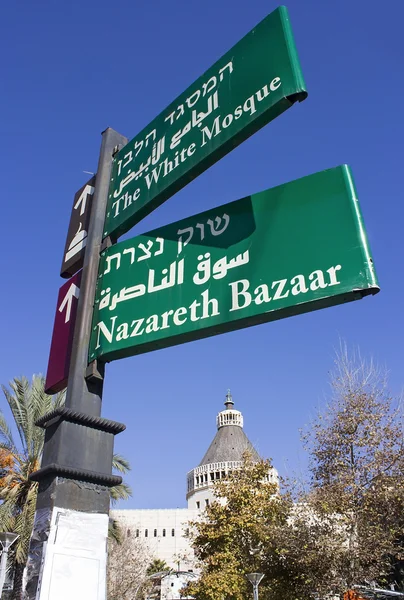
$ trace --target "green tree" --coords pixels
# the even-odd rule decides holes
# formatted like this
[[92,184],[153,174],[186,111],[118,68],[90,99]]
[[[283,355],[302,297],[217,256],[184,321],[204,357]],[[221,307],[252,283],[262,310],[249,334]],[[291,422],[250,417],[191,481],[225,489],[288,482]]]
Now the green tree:
[[169,570],[169,568],[166,562],[166,561],[159,559],[156,558],[151,561],[146,570],[146,575],[149,576],[151,575]]
[[215,501],[206,507],[203,518],[190,523],[191,530],[190,534],[196,557],[200,561],[201,575],[198,581],[189,583],[183,592],[195,596],[200,600],[223,600],[221,598],[246,599],[251,597],[251,587],[245,574],[257,571],[265,573],[265,578],[260,587],[260,594],[262,598],[268,597],[270,587],[281,566],[278,551],[273,545],[271,539],[273,531],[286,523],[291,507],[290,498],[280,496],[277,484],[269,482],[268,475],[271,465],[269,461],[253,462],[249,453],[244,455],[242,467],[226,478],[217,482],[214,487]]
[[[30,383],[26,377],[16,378],[9,384],[9,388],[1,386],[12,414],[19,438],[19,445],[15,442],[11,429],[3,413],[0,411],[0,448],[2,452],[0,486],[0,531],[11,531],[20,535],[13,547],[13,553],[15,560],[15,569],[13,599],[20,599],[23,572],[27,558],[28,548],[33,526],[38,486],[36,482],[30,481],[29,475],[40,468],[44,442],[44,430],[35,426],[35,421],[45,414],[64,404],[66,393],[62,392],[54,396],[47,395],[44,390],[45,383],[44,376],[34,375]],[[131,494],[130,489],[125,483],[110,490],[112,500],[125,499]],[[114,456],[114,468],[124,473],[128,470],[129,466],[126,460],[119,456]]]

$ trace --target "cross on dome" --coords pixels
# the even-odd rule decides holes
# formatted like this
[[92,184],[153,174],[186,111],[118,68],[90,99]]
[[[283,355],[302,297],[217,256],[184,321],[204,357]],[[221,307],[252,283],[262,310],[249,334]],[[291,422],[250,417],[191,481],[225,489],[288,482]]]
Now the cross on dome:
[[230,410],[234,405],[234,401],[232,400],[232,396],[229,388],[227,391],[225,405],[227,410]]
[[[188,507],[202,509],[215,499],[213,488],[216,481],[225,477],[234,470],[241,467],[244,453],[249,451],[253,462],[260,462],[260,457],[243,430],[243,414],[234,408],[234,402],[229,388],[225,397],[225,409],[219,412],[217,416],[217,432],[198,466],[191,470],[187,475],[187,493]],[[271,468],[268,475],[270,481],[278,482],[277,469]]]

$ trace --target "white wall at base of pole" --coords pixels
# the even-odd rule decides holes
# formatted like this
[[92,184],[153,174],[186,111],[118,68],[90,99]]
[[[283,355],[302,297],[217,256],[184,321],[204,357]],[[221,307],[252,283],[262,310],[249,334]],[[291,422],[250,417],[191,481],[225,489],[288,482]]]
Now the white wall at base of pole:
[[106,600],[106,572],[108,525],[108,515],[79,512],[55,507],[52,512],[50,532],[46,547],[40,587],[37,596],[37,600]]

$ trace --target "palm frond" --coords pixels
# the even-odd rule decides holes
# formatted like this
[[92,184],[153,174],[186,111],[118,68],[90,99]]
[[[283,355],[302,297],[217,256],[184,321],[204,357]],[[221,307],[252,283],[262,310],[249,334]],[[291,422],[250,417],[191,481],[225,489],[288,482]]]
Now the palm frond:
[[53,404],[53,408],[59,408],[63,406],[64,406],[66,397],[66,390],[64,390],[57,393],[57,394],[52,397]]
[[5,486],[0,493],[0,497],[4,500],[12,501],[16,504],[20,504],[22,492],[23,492],[23,486],[19,483],[16,482],[14,483],[7,480],[11,479],[11,475],[10,478],[6,477]]
[[114,454],[113,456],[112,465],[113,469],[114,469],[121,473],[126,473],[130,471],[131,469],[129,461],[120,455],[118,454]]
[[46,394],[44,390],[45,386],[45,378],[41,375],[33,375],[31,383],[31,408],[34,421],[35,420],[40,417],[44,414],[52,409],[52,396]]
[[[2,445],[1,447],[6,447],[6,449],[10,449],[15,448],[15,446],[11,430],[8,425],[3,413],[0,410],[0,441]],[[3,446],[4,443],[8,446]]]
[[109,519],[108,536],[109,540],[112,540],[119,544],[121,544],[123,539],[123,536],[122,531],[120,526],[116,520],[110,517]]
[[15,447],[11,446],[10,445],[10,444],[4,441],[2,443],[0,440],[0,449],[10,451],[8,452],[14,453],[15,451]]
[[14,382],[9,382],[11,392],[7,387],[2,384],[2,390],[13,416],[13,418],[17,426],[18,431],[19,433],[19,425],[22,419],[22,416],[18,406],[16,403],[15,397],[12,392],[14,391],[13,388]]
[[9,531],[13,531],[14,527],[15,519],[13,513],[13,503],[6,501],[0,505],[0,531],[4,532]]
[[15,421],[20,438],[21,443],[25,452],[28,452],[28,441],[30,438],[30,432],[29,413],[27,410],[27,399],[29,388],[29,381],[24,377],[19,378],[21,379],[16,378],[8,384],[12,392],[3,386],[3,391]]
[[20,563],[25,563],[27,559],[29,544],[33,528],[35,514],[37,494],[37,484],[34,484],[29,490],[22,510],[16,518],[15,525],[15,532],[19,534],[19,537],[16,543],[15,554],[16,552],[16,561]]
[[[45,378],[41,375],[33,375],[31,386],[31,404],[32,418],[31,420],[33,424],[41,417],[52,410],[54,409],[53,397],[45,393]],[[44,440],[44,431],[35,426],[33,427],[30,450],[30,453],[37,458],[42,455]]]
[[115,504],[119,500],[125,500],[129,499],[132,495],[132,491],[130,487],[124,482],[114,487],[110,488],[110,495],[112,504]]

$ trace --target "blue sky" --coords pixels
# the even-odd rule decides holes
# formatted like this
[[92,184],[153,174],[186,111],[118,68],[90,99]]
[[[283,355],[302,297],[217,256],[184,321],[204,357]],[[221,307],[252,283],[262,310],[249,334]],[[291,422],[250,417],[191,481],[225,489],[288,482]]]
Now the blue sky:
[[[102,415],[126,423],[127,431],[116,438],[116,450],[129,458],[133,469],[129,479],[134,495],[124,507],[185,507],[186,472],[198,464],[215,432],[215,414],[221,410],[227,388],[231,388],[236,405],[244,414],[246,432],[263,457],[271,457],[282,474],[303,468],[305,461],[298,434],[329,393],[328,375],[340,337],[389,369],[392,393],[401,392],[403,379],[403,189],[403,120],[400,105],[404,92],[402,34],[404,7],[400,0],[378,8],[365,1],[291,0],[287,3],[309,96],[261,130],[137,225],[129,235],[134,235],[267,188],[347,162],[352,168],[381,287],[380,294],[357,302],[111,363],[107,369]],[[108,125],[131,139],[258,22],[279,5],[271,1],[155,2],[72,0],[67,3],[23,0],[3,4],[0,34],[2,64],[0,110],[2,185],[1,217],[3,253],[2,292],[0,296],[1,342],[0,382],[7,383],[12,377],[46,371],[57,292],[62,282],[59,272],[74,192],[89,179],[83,171],[96,171],[101,133]]]

